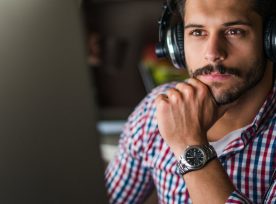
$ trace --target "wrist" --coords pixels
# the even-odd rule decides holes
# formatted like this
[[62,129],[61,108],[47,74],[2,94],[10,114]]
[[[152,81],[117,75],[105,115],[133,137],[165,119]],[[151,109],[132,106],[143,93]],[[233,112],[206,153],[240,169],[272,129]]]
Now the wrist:
[[179,172],[182,176],[188,172],[198,170],[202,168],[210,161],[217,157],[217,155],[215,150],[212,145],[206,144],[204,145],[198,145],[188,146],[184,151],[179,157],[178,162],[178,170]]
[[174,155],[176,156],[177,160],[183,153],[187,148],[187,147],[191,146],[195,146],[199,145],[200,146],[205,145],[209,145],[207,138],[207,136],[205,137],[200,137],[196,136],[198,137],[193,137],[185,138],[185,142],[184,140],[181,144],[180,142],[175,145],[175,147],[171,147],[172,151],[173,149]]

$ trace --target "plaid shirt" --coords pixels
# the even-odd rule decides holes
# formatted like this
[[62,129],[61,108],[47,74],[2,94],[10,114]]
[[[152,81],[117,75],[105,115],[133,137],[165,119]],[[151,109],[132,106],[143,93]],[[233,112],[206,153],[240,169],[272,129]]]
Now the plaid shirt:
[[[119,143],[119,152],[115,159],[110,163],[106,170],[106,184],[111,203],[127,203],[131,204],[143,202],[155,186],[158,195],[159,203],[169,204],[170,203],[191,203],[188,191],[183,178],[177,174],[176,159],[160,135],[157,125],[155,114],[156,110],[154,104],[154,100],[158,94],[164,92],[176,84],[172,83],[157,87],[137,106],[135,110],[130,116],[121,135]],[[274,87],[256,116],[252,124],[243,131],[239,137],[228,144],[219,159],[236,188],[236,189],[229,197],[226,203],[276,203],[276,106],[276,83],[274,83]]]

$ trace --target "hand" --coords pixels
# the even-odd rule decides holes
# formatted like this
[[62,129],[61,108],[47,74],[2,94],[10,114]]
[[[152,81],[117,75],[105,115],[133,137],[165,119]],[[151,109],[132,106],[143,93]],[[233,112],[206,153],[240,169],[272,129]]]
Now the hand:
[[155,102],[157,107],[157,120],[160,133],[163,138],[172,150],[177,158],[188,145],[206,144],[208,143],[207,136],[207,131],[223,114],[225,110],[221,111],[218,107],[208,87],[197,79],[191,78],[185,82],[179,83],[173,88],[168,90],[166,94],[162,94],[157,97]]

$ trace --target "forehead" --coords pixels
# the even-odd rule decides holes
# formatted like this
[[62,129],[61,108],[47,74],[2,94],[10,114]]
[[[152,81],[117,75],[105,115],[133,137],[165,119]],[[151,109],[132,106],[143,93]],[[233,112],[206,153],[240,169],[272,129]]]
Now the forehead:
[[[199,21],[202,23],[210,23],[210,20],[217,22],[225,22],[235,20],[250,20],[250,16],[254,14],[256,15],[252,8],[252,0],[186,0],[185,9],[184,22],[186,23],[188,22]],[[196,23],[198,22],[193,22]]]

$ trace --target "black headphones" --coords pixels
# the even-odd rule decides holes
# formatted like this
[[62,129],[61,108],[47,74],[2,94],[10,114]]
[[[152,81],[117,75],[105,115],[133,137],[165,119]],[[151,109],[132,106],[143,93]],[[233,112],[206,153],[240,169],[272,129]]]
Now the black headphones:
[[[172,26],[171,25],[171,19],[173,14],[177,12],[177,3],[173,0],[168,0],[163,6],[163,10],[161,18],[159,22],[158,21],[159,27],[159,42],[157,43],[155,51],[158,58],[165,58],[163,57],[169,58],[173,65],[177,68],[185,68],[184,44],[183,27],[183,21],[179,22]],[[276,64],[276,17],[273,16],[268,18],[265,22],[264,35],[264,50],[267,58]]]

